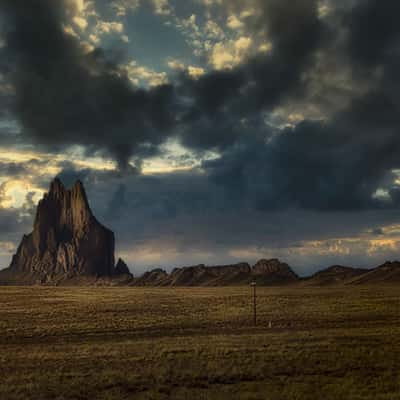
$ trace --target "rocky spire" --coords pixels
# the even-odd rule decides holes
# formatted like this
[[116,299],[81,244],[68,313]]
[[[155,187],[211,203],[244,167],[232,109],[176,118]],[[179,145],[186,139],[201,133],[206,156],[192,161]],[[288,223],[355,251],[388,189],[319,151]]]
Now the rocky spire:
[[120,258],[119,258],[115,268],[114,273],[116,275],[131,275],[129,268],[125,262]]
[[71,189],[66,189],[60,180],[56,178],[51,182],[49,190],[38,205],[32,233],[24,236],[18,249],[12,261],[9,269],[16,272],[36,275],[46,280],[50,280],[63,275],[69,277],[80,275],[103,276],[112,276],[114,272],[114,236],[113,232],[101,225],[92,214],[82,182],[77,181]]

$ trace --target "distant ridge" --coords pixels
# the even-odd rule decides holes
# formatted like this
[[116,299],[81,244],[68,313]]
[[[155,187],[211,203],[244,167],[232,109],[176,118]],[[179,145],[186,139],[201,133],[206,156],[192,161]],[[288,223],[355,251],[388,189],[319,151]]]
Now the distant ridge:
[[30,234],[24,235],[9,267],[0,271],[0,285],[118,285],[141,286],[232,286],[247,285],[254,281],[261,286],[282,286],[289,285],[312,286],[351,285],[400,284],[400,261],[387,262],[370,270],[336,265],[320,271],[307,278],[300,278],[289,265],[277,259],[262,259],[252,266],[245,262],[236,264],[213,266],[198,265],[173,269],[171,273],[158,269],[147,272],[141,276],[134,278],[125,262],[120,258],[115,266],[114,257],[114,233],[98,222],[91,211],[83,184],[78,180],[71,189],[66,189],[57,177],[51,182],[49,190],[38,204],[33,230]]
[[349,283],[356,278],[362,276],[360,275],[366,274],[369,270],[365,269],[348,267],[344,266],[335,265],[323,270],[319,271],[310,277],[304,280],[305,285],[310,286],[325,286],[339,284],[344,284]]
[[135,279],[131,284],[138,286],[223,286],[246,285],[254,281],[261,285],[285,285],[298,282],[299,278],[286,263],[281,263],[278,259],[267,260],[259,260],[252,268],[248,263],[240,263],[231,265],[215,266],[206,266],[202,264],[195,266],[176,268],[169,274],[165,270],[158,269],[145,273],[142,277]]
[[155,269],[145,273],[141,276],[132,280],[128,285],[135,286],[234,286],[247,285],[252,282],[256,282],[260,286],[283,286],[292,285],[316,287],[321,286],[354,285],[400,284],[400,261],[389,262],[372,269],[354,268],[346,266],[335,265],[320,271],[309,277],[301,278],[285,263],[281,262],[277,259],[266,260],[262,259],[252,267],[247,263],[243,263],[221,266],[206,266],[202,264],[196,266],[176,268],[169,274],[164,269]]
[[350,284],[357,284],[355,285],[365,284],[400,283],[400,261],[394,261],[392,262],[388,261],[380,266],[367,272],[352,280]]

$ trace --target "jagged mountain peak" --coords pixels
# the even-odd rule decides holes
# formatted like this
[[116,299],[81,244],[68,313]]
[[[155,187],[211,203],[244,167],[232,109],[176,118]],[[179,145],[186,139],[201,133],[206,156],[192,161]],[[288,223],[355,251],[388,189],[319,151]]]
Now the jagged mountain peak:
[[116,265],[114,273],[116,275],[130,275],[130,272],[129,268],[123,259],[119,258]]
[[74,199],[79,200],[89,209],[90,209],[85,189],[82,181],[78,180],[75,182],[71,188],[67,189],[59,178],[56,178],[50,183],[49,190],[44,197],[46,199],[50,198],[60,200],[67,198],[65,197],[70,197]]
[[114,259],[114,233],[99,223],[93,215],[89,205],[85,190],[82,181],[77,181],[69,190],[65,187],[59,178],[55,178],[50,184],[49,190],[40,201],[38,205],[32,233],[24,236],[18,249],[12,261],[9,270],[33,275],[41,280],[49,281],[57,279],[61,276],[68,277],[83,275],[96,276],[115,276]]
[[52,182],[50,183],[49,194],[54,194],[61,193],[65,191],[65,188],[63,184],[59,178],[54,178]]

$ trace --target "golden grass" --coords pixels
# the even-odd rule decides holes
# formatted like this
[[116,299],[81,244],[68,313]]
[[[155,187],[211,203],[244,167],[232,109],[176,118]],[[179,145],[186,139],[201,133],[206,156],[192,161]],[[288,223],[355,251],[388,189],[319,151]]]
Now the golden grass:
[[0,295],[0,399],[195,399],[400,399],[400,304],[398,287],[304,288],[258,288],[258,327],[252,327],[252,301],[251,288],[83,288],[1,287]]

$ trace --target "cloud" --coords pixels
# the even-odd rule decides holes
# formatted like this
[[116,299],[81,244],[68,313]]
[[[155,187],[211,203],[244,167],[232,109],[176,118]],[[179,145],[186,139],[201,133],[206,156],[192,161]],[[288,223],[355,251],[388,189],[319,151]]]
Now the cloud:
[[[174,118],[169,109],[173,88],[166,85],[147,91],[133,87],[127,76],[122,73],[118,65],[108,60],[105,53],[97,49],[89,53],[84,50],[77,39],[66,34],[61,26],[67,21],[67,5],[65,1],[54,2],[49,0],[41,0],[29,7],[23,1],[6,1],[1,3],[0,11],[9,23],[5,27],[6,46],[1,51],[3,61],[1,71],[9,76],[16,92],[15,101],[15,111],[23,127],[23,135],[35,142],[52,146],[65,146],[77,144],[85,146],[88,151],[103,151],[115,157],[122,167],[126,166],[132,153],[139,154],[145,148],[158,145],[164,140],[165,131],[174,124]],[[9,65],[13,65],[12,74],[7,73]]]
[[[276,40],[273,55],[262,58],[258,57],[230,73],[202,74],[200,67],[189,67],[187,76],[193,82],[182,81],[174,85],[167,85],[165,75],[136,65],[127,69],[111,61],[106,53],[97,48],[90,52],[77,38],[66,34],[62,27],[68,20],[67,16],[71,11],[66,0],[57,3],[47,0],[40,0],[37,7],[27,10],[18,2],[5,1],[1,9],[9,22],[16,28],[4,32],[8,44],[2,51],[4,59],[16,66],[16,73],[9,76],[16,90],[15,109],[24,129],[22,134],[36,142],[46,143],[51,146],[81,144],[89,151],[103,151],[117,158],[121,166],[126,166],[131,156],[138,156],[149,148],[155,149],[168,137],[181,130],[176,121],[189,121],[186,115],[207,114],[223,107],[232,109],[243,106],[236,101],[244,95],[249,96],[255,104],[249,104],[252,113],[258,111],[263,107],[277,104],[282,96],[298,83],[303,66],[301,60],[313,51],[319,32],[318,22],[312,2],[303,0],[303,8],[297,5],[282,26],[291,25],[291,29],[279,28],[272,23],[281,10],[271,6],[266,15],[266,23],[272,26],[271,34]],[[251,43],[251,38],[241,37],[233,43],[235,54],[232,61],[234,65]],[[123,27],[121,23],[98,21],[98,34],[114,31],[122,32]],[[136,88],[132,83],[136,83],[144,77],[154,89],[144,90]],[[191,103],[184,103],[180,98],[175,96],[178,91],[192,98]],[[194,13],[187,21],[193,29],[198,30]],[[295,49],[303,54],[296,59],[295,67],[292,53]],[[303,22],[298,24],[299,30],[293,34],[293,24],[303,18]],[[41,40],[44,36],[53,38],[44,47]],[[193,120],[195,126],[201,124],[204,116]],[[308,46],[298,46],[301,38]],[[211,96],[211,106],[203,107]],[[96,43],[99,37],[94,34],[91,39]],[[26,20],[28,12],[35,17]]]
[[367,1],[358,1],[345,17],[349,30],[349,50],[354,60],[366,66],[373,67],[397,58],[398,54],[396,50],[400,35],[398,27],[396,15],[400,10],[400,4],[393,0],[386,1],[384,5],[380,2],[376,0],[369,0]]
[[[201,111],[195,125],[196,129],[183,138],[185,144],[200,148],[217,147],[222,155],[219,159],[204,163],[204,167],[214,181],[226,189],[227,193],[250,208],[269,210],[291,208],[322,210],[355,210],[398,206],[397,185],[391,171],[399,168],[397,153],[399,149],[398,133],[399,119],[398,76],[395,72],[399,61],[398,55],[399,35],[394,18],[386,18],[390,12],[395,13],[398,4],[392,1],[384,11],[378,1],[356,2],[353,8],[340,9],[329,14],[340,34],[333,36],[322,27],[315,3],[306,1],[291,9],[278,2],[265,2],[261,10],[270,11],[268,18],[269,26],[267,35],[272,41],[271,53],[257,61],[251,59],[241,68],[206,75],[194,89]],[[307,120],[307,110],[287,112],[285,124],[276,126],[270,114],[256,125],[240,125],[236,116],[247,117],[243,110],[278,110],[277,104],[295,105],[300,92],[306,98],[311,95],[322,104],[327,96],[332,101],[339,93],[340,105],[329,104],[330,112],[320,121]],[[367,79],[368,83],[353,89],[359,82],[355,79],[349,82],[341,69],[336,74],[320,64],[321,70],[313,73],[311,83],[306,74],[320,57],[318,53],[339,60],[349,60],[343,64]],[[321,82],[323,74],[336,84],[323,93]],[[388,196],[377,198],[376,193],[383,188]],[[250,25],[258,28],[260,16]],[[202,132],[200,140],[193,132]],[[320,40],[326,45],[319,48]],[[341,89],[343,82],[349,87]],[[255,86],[246,87],[249,81]],[[382,31],[385,20],[388,25]],[[304,23],[295,25],[300,19]],[[235,133],[238,126],[241,133]]]
[[168,84],[168,78],[166,72],[157,72],[153,70],[137,64],[136,61],[131,61],[124,67],[128,78],[135,86],[139,86],[143,82],[151,87],[155,87],[164,85]]
[[122,33],[124,30],[124,26],[122,23],[114,21],[110,22],[102,21],[98,21],[96,26],[94,29],[95,34],[97,35],[115,33]]
[[178,60],[169,60],[167,63],[168,67],[174,70],[182,71],[186,69],[185,64]]
[[140,0],[113,0],[111,3],[111,7],[116,11],[116,15],[119,17],[125,17],[129,11],[133,11],[137,10],[140,5]]
[[234,41],[224,42],[220,42],[215,44],[211,53],[210,62],[216,70],[226,69],[230,69],[239,64],[242,63],[249,54],[249,51],[252,44],[252,39],[248,37],[241,37]]
[[[240,36],[229,37],[215,25],[215,21],[192,13],[181,22],[193,35],[192,40],[203,39],[201,26],[208,26],[206,33],[214,42],[212,63],[217,70],[210,71],[171,59],[169,67],[179,72],[168,84],[167,74],[133,63],[111,61],[108,53],[99,49],[84,51],[80,42],[62,29],[71,10],[66,2],[41,1],[30,10],[36,18],[25,19],[28,12],[21,1],[4,2],[0,9],[8,22],[5,31],[6,45],[2,50],[1,72],[8,77],[15,90],[15,110],[23,129],[22,136],[41,144],[64,147],[79,144],[92,154],[98,152],[116,157],[121,167],[129,169],[129,163],[136,159],[138,167],[144,159],[160,152],[161,145],[171,138],[177,138],[182,144],[200,155],[214,150],[221,158],[203,163],[206,178],[231,197],[232,204],[265,211],[281,208],[293,208],[315,210],[348,210],[397,207],[397,184],[393,181],[392,170],[397,168],[399,105],[397,76],[399,35],[395,17],[398,5],[390,0],[385,7],[376,1],[356,1],[345,7],[324,3],[330,12],[321,12],[321,1],[303,0],[294,3],[288,0],[255,0],[220,2],[225,8],[222,20],[240,30]],[[389,195],[385,201],[375,195],[380,188]],[[41,37],[51,38],[44,47]],[[137,88],[145,80],[149,88]]]
[[154,8],[155,13],[161,15],[169,15],[171,12],[170,4],[169,4],[168,0],[152,0],[152,1]]
[[200,67],[190,66],[189,65],[187,71],[189,75],[191,78],[196,79],[204,75],[205,73],[205,69]]
[[77,27],[78,26],[83,31],[87,28],[88,24],[87,20],[81,17],[76,16],[76,17],[73,18],[73,21]]
[[230,14],[227,20],[227,25],[230,29],[235,30],[239,30],[243,28],[244,26],[243,22],[241,21],[240,20],[236,15],[232,14],[231,16]]
[[204,75],[206,72],[204,68],[190,65],[186,67],[186,65],[180,61],[178,60],[174,60],[172,59],[167,62],[168,67],[173,70],[178,71],[185,72],[189,75],[188,76],[194,79],[196,79]]

